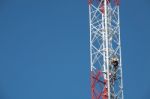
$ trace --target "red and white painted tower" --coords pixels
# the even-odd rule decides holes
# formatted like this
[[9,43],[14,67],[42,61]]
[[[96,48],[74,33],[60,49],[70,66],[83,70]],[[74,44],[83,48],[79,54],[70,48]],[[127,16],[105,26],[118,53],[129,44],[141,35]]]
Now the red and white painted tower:
[[120,27],[119,10],[119,4],[120,4],[119,0],[90,0],[88,1],[89,5],[89,14],[90,34],[90,54],[91,74],[91,91],[92,99],[124,99],[123,94],[123,89],[122,72],[121,53],[120,31]]

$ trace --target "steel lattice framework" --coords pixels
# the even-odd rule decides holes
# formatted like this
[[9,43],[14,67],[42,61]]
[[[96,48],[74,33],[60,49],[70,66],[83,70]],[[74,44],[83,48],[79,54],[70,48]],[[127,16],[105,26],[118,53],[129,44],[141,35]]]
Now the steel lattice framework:
[[119,0],[89,0],[89,10],[90,38],[90,54],[91,74],[91,91],[92,99],[123,99],[123,89],[122,72],[121,53],[120,31],[119,9]]

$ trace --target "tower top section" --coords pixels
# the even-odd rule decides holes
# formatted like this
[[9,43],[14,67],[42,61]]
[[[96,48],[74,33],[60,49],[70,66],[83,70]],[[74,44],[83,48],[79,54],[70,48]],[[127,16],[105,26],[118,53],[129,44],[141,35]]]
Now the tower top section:
[[[104,2],[105,0],[88,0],[88,3],[89,5],[94,4],[100,4],[100,3],[104,5]],[[118,6],[120,5],[120,0],[106,0],[107,2],[107,4],[111,3]]]

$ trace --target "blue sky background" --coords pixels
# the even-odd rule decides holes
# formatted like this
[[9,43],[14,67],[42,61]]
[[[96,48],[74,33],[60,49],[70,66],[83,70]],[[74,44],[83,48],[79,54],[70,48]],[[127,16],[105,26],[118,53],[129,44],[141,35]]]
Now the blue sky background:
[[[87,0],[0,0],[0,99],[90,99],[90,83],[89,76],[90,72],[89,53],[89,34],[88,13],[88,9]],[[149,99],[150,95],[150,49],[150,6],[150,0],[121,0],[121,26],[122,48],[123,63],[124,83],[124,93],[125,99]]]

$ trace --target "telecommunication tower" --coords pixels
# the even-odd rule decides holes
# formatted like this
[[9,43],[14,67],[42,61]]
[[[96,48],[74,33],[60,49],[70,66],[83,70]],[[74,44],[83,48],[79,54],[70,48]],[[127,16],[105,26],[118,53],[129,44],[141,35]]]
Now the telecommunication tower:
[[89,7],[89,14],[90,34],[90,55],[91,75],[91,93],[92,99],[124,99],[123,94],[122,68],[121,57],[121,53],[120,26],[119,11],[119,7],[120,1],[118,0],[90,0],[88,1]]

